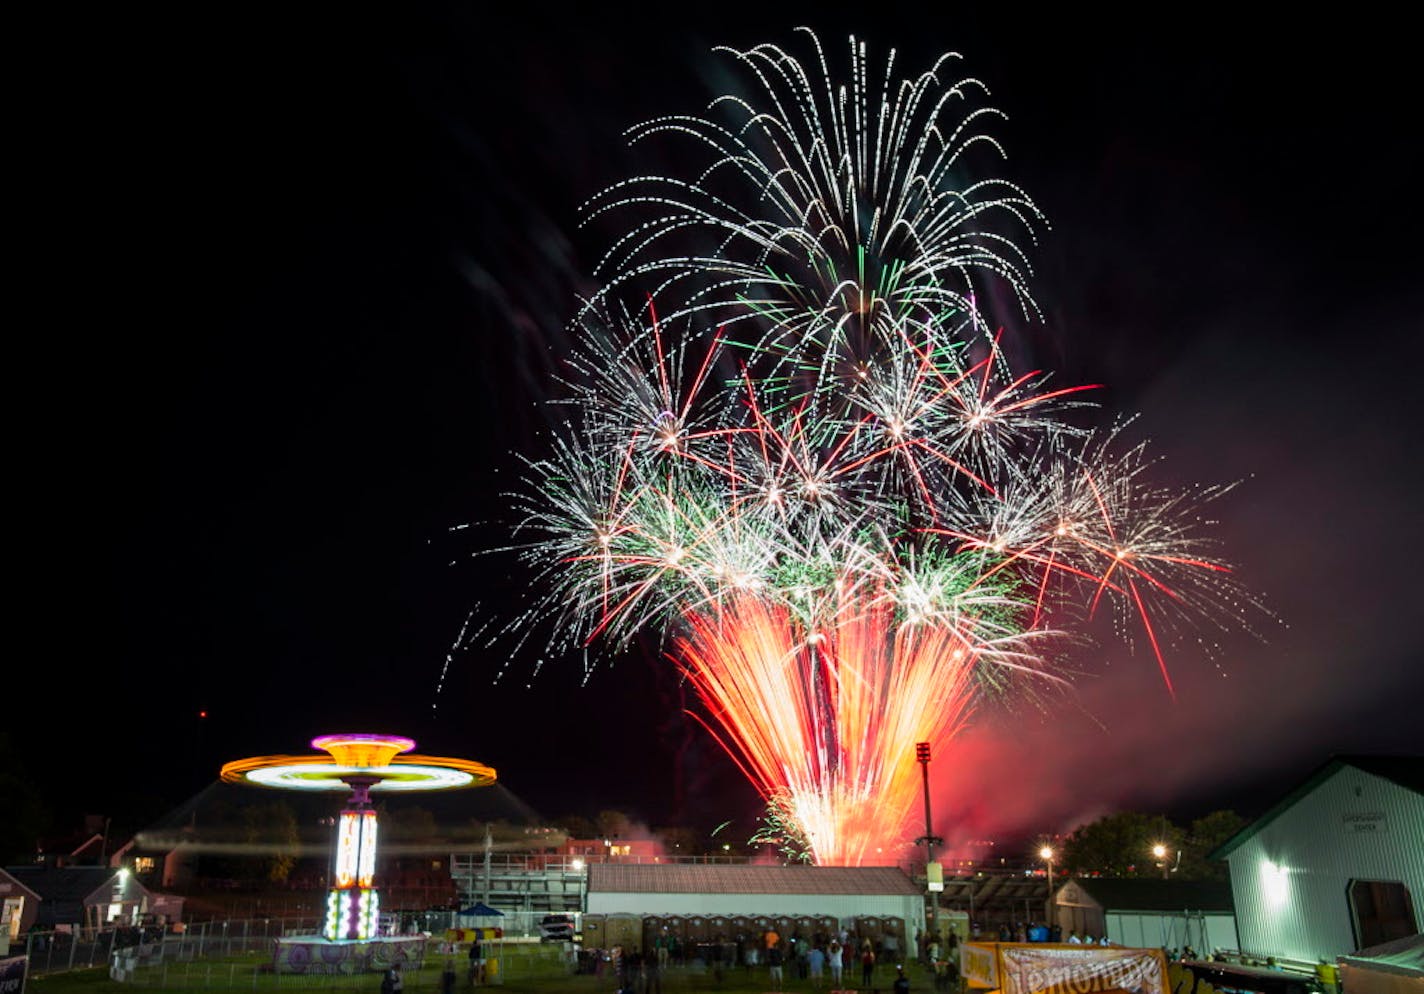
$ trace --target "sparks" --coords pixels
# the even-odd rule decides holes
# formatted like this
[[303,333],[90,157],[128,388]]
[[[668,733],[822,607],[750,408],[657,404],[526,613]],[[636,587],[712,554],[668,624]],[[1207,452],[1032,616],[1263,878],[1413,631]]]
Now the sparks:
[[[823,80],[774,45],[726,53],[753,78],[749,91],[715,101],[709,117],[665,117],[632,131],[634,143],[692,137],[710,158],[696,180],[646,176],[615,185],[589,204],[590,217],[628,217],[629,227],[603,260],[607,284],[578,315],[581,345],[570,363],[571,414],[546,457],[531,460],[516,501],[538,598],[517,626],[553,623],[553,648],[621,647],[642,630],[656,629],[703,704],[700,719],[768,800],[778,836],[800,840],[818,863],[858,864],[910,836],[918,785],[913,744],[948,745],[986,691],[1054,679],[1054,637],[1104,601],[1138,621],[1170,692],[1164,626],[1219,614],[1230,571],[1204,548],[1197,508],[1222,491],[1169,492],[1147,482],[1145,446],[1123,444],[1124,424],[1096,433],[1069,419],[1093,385],[1056,387],[1044,371],[1012,371],[1000,332],[988,330],[975,281],[997,280],[1029,315],[1028,262],[1013,235],[1033,237],[1043,218],[1024,193],[1003,179],[960,183],[976,150],[1002,151],[985,129],[1000,114],[975,102],[984,88],[971,78],[948,83],[951,55],[915,79],[871,81],[865,47],[853,40],[850,88],[837,85],[818,41],[808,33]],[[716,251],[694,256],[676,247],[690,228],[712,233]],[[629,312],[615,302],[629,286],[651,284],[645,307]]]

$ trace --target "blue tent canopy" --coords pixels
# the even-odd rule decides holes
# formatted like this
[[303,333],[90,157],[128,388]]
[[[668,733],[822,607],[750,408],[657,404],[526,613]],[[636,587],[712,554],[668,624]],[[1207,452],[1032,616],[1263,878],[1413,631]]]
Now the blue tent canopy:
[[459,914],[463,916],[490,917],[502,917],[503,913],[481,902],[477,902],[470,907],[460,910]]

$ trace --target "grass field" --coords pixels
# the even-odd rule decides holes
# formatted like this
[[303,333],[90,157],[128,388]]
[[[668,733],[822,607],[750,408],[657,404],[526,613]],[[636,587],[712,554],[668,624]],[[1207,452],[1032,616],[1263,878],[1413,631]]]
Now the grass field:
[[[132,982],[118,982],[110,979],[107,969],[80,970],[34,978],[27,982],[27,994],[135,994],[146,990],[191,991],[324,992],[328,994],[379,994],[381,974],[300,976],[263,972],[254,957],[158,966],[140,971]],[[511,994],[613,994],[617,987],[612,976],[570,975],[554,962],[541,969],[517,968],[486,989]],[[772,990],[765,967],[752,973],[738,968],[718,976],[706,970],[673,967],[665,972],[661,994],[763,994]],[[444,961],[440,960],[406,973],[404,991],[434,994],[440,992]],[[934,989],[931,978],[915,964],[906,964],[912,991],[927,994]],[[894,971],[884,968],[877,970],[874,987],[860,989],[861,994],[877,991],[889,994]],[[781,989],[789,994],[816,994],[810,982],[792,977],[784,982]],[[457,994],[469,994],[472,990],[461,972],[456,985]],[[635,985],[640,994],[657,994],[656,987],[649,991]],[[819,989],[822,994],[829,992],[828,980]]]

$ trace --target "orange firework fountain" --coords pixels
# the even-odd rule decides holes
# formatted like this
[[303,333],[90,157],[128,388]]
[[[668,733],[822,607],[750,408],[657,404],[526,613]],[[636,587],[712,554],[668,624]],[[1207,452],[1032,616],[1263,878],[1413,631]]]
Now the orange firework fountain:
[[688,613],[686,634],[676,639],[676,657],[722,732],[717,736],[754,783],[786,793],[792,813],[822,865],[858,865],[874,861],[877,846],[906,836],[919,779],[904,753],[904,744],[922,741],[946,742],[961,728],[972,707],[973,675],[979,652],[967,633],[954,627],[901,625],[890,606],[859,607],[848,603],[828,630],[807,634],[786,609],[746,596],[717,611]]
[[221,770],[222,781],[251,784],[270,788],[325,791],[350,790],[349,799],[339,818],[334,862],[333,887],[328,891],[322,937],[330,942],[345,941],[363,942],[376,938],[379,919],[379,895],[374,886],[378,816],[371,804],[371,793],[443,790],[487,786],[496,780],[496,770],[471,760],[408,754],[417,743],[406,737],[362,733],[329,735],[314,738],[310,744],[328,755],[252,757],[227,763]]

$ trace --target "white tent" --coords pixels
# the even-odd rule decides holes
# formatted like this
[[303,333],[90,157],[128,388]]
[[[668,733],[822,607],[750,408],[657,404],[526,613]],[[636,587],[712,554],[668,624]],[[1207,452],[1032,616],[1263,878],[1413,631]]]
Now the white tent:
[[1360,950],[1353,954],[1339,957],[1342,989],[1350,994],[1424,994],[1424,933]]

